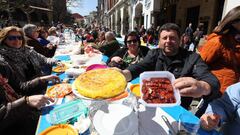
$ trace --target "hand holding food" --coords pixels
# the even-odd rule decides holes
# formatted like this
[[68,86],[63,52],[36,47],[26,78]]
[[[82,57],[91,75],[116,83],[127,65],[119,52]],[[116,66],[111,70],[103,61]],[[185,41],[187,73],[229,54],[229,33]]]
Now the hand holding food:
[[192,97],[196,98],[199,97],[203,96],[204,95],[208,95],[210,93],[210,89],[211,89],[209,84],[203,81],[199,81],[191,77],[183,77],[176,79],[174,83],[174,87],[177,89],[179,89],[181,96]]
[[68,67],[64,64],[60,62],[58,62],[56,67],[52,69],[54,70],[53,71],[58,73],[65,72],[65,71],[67,68]]
[[64,64],[63,63],[59,61],[58,63],[57,61],[57,66],[64,67]]
[[60,82],[60,78],[58,76],[52,75],[46,75],[48,76],[44,76],[40,77],[40,80],[43,82],[51,81],[54,83],[52,84],[59,83]]
[[47,43],[47,48],[52,49],[53,49],[53,45],[54,44],[50,43],[48,45]]
[[113,57],[112,57],[111,61],[116,61],[114,62],[119,63],[123,61],[121,57],[117,56]]
[[54,99],[51,98],[44,95],[32,95],[34,96],[30,96],[26,98],[27,102],[27,104],[31,106],[32,107],[37,108],[39,109],[43,107],[51,102],[54,102]]

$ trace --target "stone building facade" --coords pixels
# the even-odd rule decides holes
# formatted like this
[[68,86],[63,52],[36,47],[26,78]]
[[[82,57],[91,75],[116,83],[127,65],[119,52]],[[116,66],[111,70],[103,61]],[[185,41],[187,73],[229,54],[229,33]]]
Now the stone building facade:
[[170,22],[177,23],[180,27],[183,32],[190,22],[192,25],[194,30],[198,27],[202,27],[205,34],[209,34],[218,24],[218,23],[227,12],[234,7],[240,5],[240,0],[98,0],[102,1],[103,7],[101,15],[102,15],[102,25],[107,27],[123,35],[129,31],[134,29],[134,27],[140,27],[142,24],[147,29],[151,27],[157,28],[157,26],[160,26],[165,23]]

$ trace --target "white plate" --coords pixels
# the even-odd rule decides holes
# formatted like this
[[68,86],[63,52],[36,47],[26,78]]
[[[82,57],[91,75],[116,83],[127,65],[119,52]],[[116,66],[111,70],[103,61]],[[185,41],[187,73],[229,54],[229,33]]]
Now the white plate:
[[150,107],[146,107],[140,103],[138,112],[139,128],[139,135],[155,135],[156,133],[159,135],[170,135],[169,129],[168,127],[161,117],[162,117],[162,115],[166,116],[170,123],[177,132],[177,123],[175,119],[173,118],[163,110],[160,107],[156,108]]
[[100,135],[133,135],[138,129],[138,120],[137,116],[133,111],[132,109],[124,105],[118,104],[110,104],[108,105],[102,106],[96,113],[93,118],[93,123],[95,128]]

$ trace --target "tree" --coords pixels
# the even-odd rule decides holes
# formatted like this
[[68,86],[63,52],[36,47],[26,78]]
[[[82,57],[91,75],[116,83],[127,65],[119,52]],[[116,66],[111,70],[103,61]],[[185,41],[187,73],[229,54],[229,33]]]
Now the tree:
[[11,13],[15,11],[15,9],[20,8],[24,5],[27,0],[16,0],[18,1],[14,0],[0,0],[0,11],[7,11],[8,15],[8,19],[11,23],[12,19]]
[[72,13],[68,11],[67,12],[65,18],[63,22],[66,24],[73,24],[74,22],[74,18],[73,20]]

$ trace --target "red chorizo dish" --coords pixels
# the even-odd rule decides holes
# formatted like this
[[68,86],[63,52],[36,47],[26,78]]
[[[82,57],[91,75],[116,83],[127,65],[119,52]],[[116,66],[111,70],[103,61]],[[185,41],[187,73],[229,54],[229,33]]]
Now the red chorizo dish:
[[171,81],[167,78],[159,78],[160,77],[156,78],[144,79],[142,81],[142,94],[143,94],[142,98],[145,102],[150,103],[156,104],[159,103],[176,103],[176,98],[174,96],[174,90],[172,86]]

